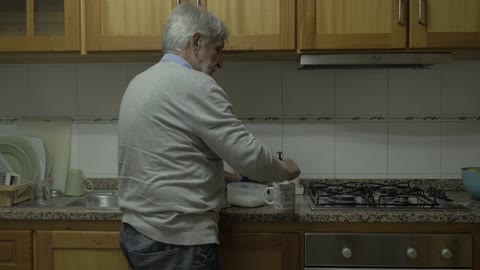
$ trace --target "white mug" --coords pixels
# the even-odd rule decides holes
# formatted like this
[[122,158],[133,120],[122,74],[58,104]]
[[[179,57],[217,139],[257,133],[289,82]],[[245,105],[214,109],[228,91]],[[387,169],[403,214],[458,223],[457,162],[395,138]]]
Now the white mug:
[[[295,183],[286,181],[281,183],[273,183],[273,187],[269,187],[265,189],[264,194],[264,199],[266,203],[272,205],[274,209],[289,210],[295,210]],[[267,195],[270,190],[271,190],[273,194],[273,198]]]
[[[92,182],[85,178],[82,171],[78,169],[70,169],[67,174],[67,176],[64,195],[67,196],[81,196],[85,194],[85,192],[87,192],[92,191],[94,187]],[[90,188],[87,188],[87,182],[90,186]]]

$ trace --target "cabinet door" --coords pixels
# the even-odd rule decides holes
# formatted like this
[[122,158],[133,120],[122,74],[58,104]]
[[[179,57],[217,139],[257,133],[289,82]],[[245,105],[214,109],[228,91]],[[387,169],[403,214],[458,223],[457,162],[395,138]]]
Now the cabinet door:
[[37,51],[80,51],[79,25],[79,0],[0,0],[0,52]]
[[140,50],[161,50],[161,36],[168,17],[178,1],[171,0],[86,0],[86,38],[87,50],[92,51]]
[[410,17],[411,32],[410,33],[410,47],[415,48],[467,48],[480,47],[480,1],[476,0],[411,0]]
[[295,234],[263,233],[222,233],[220,236],[220,269],[239,270],[280,270],[282,269],[287,270],[301,269],[300,256],[299,236]]
[[86,269],[91,270],[115,270],[128,269],[128,265],[120,249],[119,242],[119,232],[81,231],[38,231],[36,245],[36,261],[38,270],[82,270]]
[[31,231],[12,231],[0,231],[0,269],[11,270],[28,270],[32,269],[32,235]]
[[229,30],[230,35],[229,40],[225,47],[225,50],[295,50],[295,0],[207,0],[203,1],[197,1],[209,11],[218,16],[225,24]]
[[298,37],[300,50],[317,49],[370,49],[393,48],[406,48],[407,44],[406,25],[406,0],[298,0]]

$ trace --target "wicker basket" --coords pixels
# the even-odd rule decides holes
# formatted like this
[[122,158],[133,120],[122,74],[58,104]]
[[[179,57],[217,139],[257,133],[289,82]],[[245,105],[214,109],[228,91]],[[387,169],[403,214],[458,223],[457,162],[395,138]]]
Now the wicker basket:
[[29,182],[28,183],[16,185],[0,185],[0,206],[11,206],[15,204],[17,204],[30,199],[31,198],[32,190],[32,184],[33,183]]

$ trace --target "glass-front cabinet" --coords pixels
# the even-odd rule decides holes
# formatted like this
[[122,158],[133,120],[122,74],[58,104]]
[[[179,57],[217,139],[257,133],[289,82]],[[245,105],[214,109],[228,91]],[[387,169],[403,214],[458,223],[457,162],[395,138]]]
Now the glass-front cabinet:
[[19,52],[72,51],[80,51],[79,16],[79,0],[0,0],[0,52]]

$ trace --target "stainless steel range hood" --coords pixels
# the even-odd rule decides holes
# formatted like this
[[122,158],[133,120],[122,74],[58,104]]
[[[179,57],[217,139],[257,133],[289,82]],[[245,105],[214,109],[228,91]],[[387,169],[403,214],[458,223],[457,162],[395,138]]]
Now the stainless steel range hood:
[[368,68],[381,68],[385,67],[392,68],[424,68],[436,64],[448,63],[452,61],[452,53],[366,53],[364,54],[321,54],[301,55],[299,69],[310,69],[333,68],[359,68],[363,67]]

